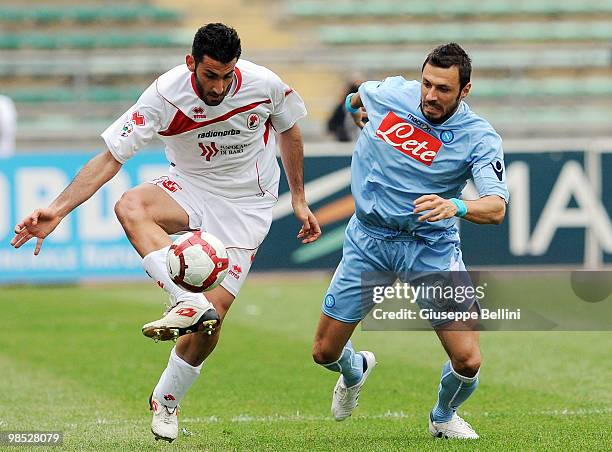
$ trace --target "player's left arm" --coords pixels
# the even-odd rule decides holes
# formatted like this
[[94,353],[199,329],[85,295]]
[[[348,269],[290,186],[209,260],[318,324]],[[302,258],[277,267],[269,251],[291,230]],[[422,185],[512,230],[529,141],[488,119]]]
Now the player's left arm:
[[303,142],[300,129],[298,125],[294,124],[291,128],[279,134],[279,147],[281,158],[288,182],[292,197],[292,205],[296,218],[303,224],[297,236],[304,243],[309,243],[318,239],[321,234],[321,230],[317,220],[307,204],[305,197],[303,177]]
[[314,242],[322,234],[318,222],[308,206],[305,197],[303,175],[303,142],[300,129],[296,122],[307,114],[306,108],[302,99],[299,94],[283,82],[277,75],[270,71],[269,75],[270,96],[272,100],[272,109],[270,120],[273,128],[278,134],[278,144],[282,162],[288,182],[292,197],[292,205],[296,218],[303,224],[297,236],[304,243]]
[[[471,222],[479,224],[501,224],[505,216],[506,208],[506,201],[501,197],[497,195],[487,195],[475,200],[467,201],[463,201],[467,208],[467,212],[463,218]],[[418,213],[429,211],[418,218],[419,221],[427,221],[432,222],[444,219],[451,218],[457,214],[458,208],[456,204],[452,201],[433,194],[429,194],[417,198],[414,203],[414,213]]]
[[470,165],[470,169],[474,183],[481,198],[474,200],[466,201],[455,199],[445,199],[433,194],[421,196],[415,202],[415,213],[430,211],[418,217],[420,221],[437,221],[455,216],[459,216],[476,224],[501,224],[505,216],[506,207],[509,197],[505,176],[505,168],[501,138],[495,133],[487,133],[473,151],[474,158]]

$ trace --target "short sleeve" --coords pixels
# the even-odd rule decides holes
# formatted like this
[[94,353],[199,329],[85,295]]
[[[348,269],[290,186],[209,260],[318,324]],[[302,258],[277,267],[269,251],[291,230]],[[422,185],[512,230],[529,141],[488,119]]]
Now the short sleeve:
[[366,111],[373,111],[375,106],[378,102],[377,99],[380,94],[381,88],[383,81],[369,81],[363,82],[360,86],[358,90],[359,95],[363,105]]
[[497,135],[490,135],[484,137],[476,148],[476,154],[471,166],[472,177],[480,197],[491,195],[498,195],[508,202],[509,198],[509,194],[506,182],[506,175],[501,138]]
[[[360,86],[358,90],[363,106],[368,113],[378,112],[380,113],[389,111],[389,103],[393,101],[398,92],[405,90],[404,85],[406,81],[400,76],[388,77],[382,80],[370,81],[363,82]],[[405,97],[402,101],[405,102]]]
[[155,83],[148,87],[135,104],[104,131],[101,135],[111,153],[118,162],[123,164],[151,141],[154,135],[162,129],[162,124],[166,115],[166,103],[158,93]]
[[271,96],[273,109],[271,115],[271,121],[272,125],[277,132],[281,133],[289,129],[300,119],[307,115],[307,111],[304,102],[298,93],[287,85],[275,74],[271,72],[270,80],[272,91]]

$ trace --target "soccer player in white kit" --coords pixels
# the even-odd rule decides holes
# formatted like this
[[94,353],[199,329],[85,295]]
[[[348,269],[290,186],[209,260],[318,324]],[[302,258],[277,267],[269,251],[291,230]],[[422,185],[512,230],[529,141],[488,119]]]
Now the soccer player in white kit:
[[[171,305],[162,319],[143,325],[143,334],[154,339],[166,340],[179,337],[171,352],[168,364],[150,398],[150,407],[153,412],[152,431],[156,438],[172,441],[178,436],[178,405],[199,374],[204,360],[213,350],[218,340],[220,323],[243,284],[259,246],[265,238],[272,221],[272,209],[277,200],[280,171],[276,159],[277,140],[292,196],[293,209],[302,226],[297,236],[305,244],[317,239],[322,231],[305,201],[303,185],[303,144],[297,121],[307,114],[301,97],[270,70],[239,58],[241,51],[240,40],[235,30],[220,23],[213,23],[200,28],[195,35],[191,54],[186,56],[186,64],[178,66],[163,74],[144,92],[135,105],[101,134],[109,150],[92,158],[68,186],[47,208],[37,209],[16,225],[12,245],[18,248],[33,237],[38,238],[34,254],[39,254],[43,239],[52,232],[66,215],[89,198],[119,171],[123,163],[157,136],[164,142],[170,166],[167,174],[127,191],[115,205],[115,212],[133,246],[142,257],[145,270],[170,296]],[[171,242],[169,234],[199,228],[220,238],[228,252],[230,271],[220,286],[204,294],[187,292],[172,282],[166,270],[165,257]]]

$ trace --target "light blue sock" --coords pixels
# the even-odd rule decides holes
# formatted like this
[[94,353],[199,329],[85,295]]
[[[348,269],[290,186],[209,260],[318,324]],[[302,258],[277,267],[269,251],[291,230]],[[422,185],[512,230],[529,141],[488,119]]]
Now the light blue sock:
[[322,365],[331,371],[340,372],[343,376],[346,387],[350,387],[353,386],[361,380],[364,369],[364,360],[363,355],[354,351],[351,340],[349,340],[345,346],[340,357],[337,361]]
[[431,413],[432,420],[436,422],[448,422],[461,404],[476,390],[479,382],[478,377],[478,373],[473,377],[466,377],[459,374],[453,369],[450,361],[447,361],[443,368],[438,393],[438,399]]

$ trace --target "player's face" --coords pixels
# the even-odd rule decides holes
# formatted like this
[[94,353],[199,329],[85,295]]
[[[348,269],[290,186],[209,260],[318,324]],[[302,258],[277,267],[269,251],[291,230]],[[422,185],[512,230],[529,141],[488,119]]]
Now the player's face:
[[461,100],[467,96],[471,87],[471,83],[469,83],[462,89],[460,89],[459,71],[457,66],[453,66],[449,68],[441,68],[428,64],[423,68],[421,90],[421,109],[426,119],[432,123],[437,124],[442,123],[448,119],[456,110]]
[[187,64],[190,70],[195,73],[195,82],[200,95],[207,105],[214,106],[218,105],[223,101],[229,90],[233,80],[237,58],[228,63],[222,63],[206,56],[197,65],[191,54],[187,58]]

